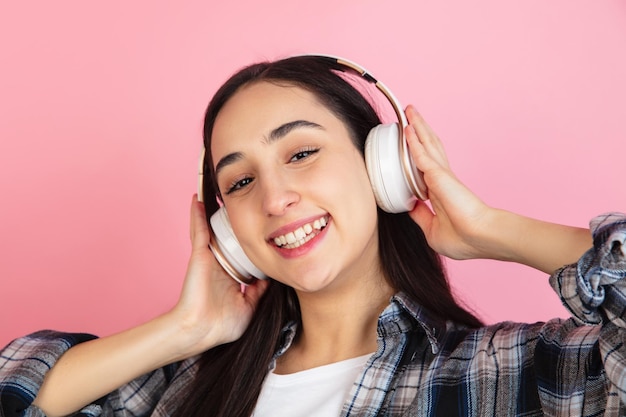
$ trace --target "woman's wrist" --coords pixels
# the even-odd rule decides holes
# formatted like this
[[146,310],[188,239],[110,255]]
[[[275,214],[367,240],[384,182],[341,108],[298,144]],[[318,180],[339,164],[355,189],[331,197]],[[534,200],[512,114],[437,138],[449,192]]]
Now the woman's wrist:
[[166,345],[168,350],[167,357],[170,363],[183,360],[201,353],[220,344],[219,339],[215,333],[216,331],[215,326],[211,326],[206,317],[194,317],[174,309],[155,319],[162,321],[166,327],[172,329],[172,334]]

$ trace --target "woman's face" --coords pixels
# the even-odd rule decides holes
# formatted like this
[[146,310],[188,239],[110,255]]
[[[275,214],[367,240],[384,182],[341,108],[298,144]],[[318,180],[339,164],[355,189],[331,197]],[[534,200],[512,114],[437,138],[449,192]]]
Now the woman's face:
[[367,174],[363,157],[354,145],[345,125],[315,98],[313,94],[301,88],[258,82],[241,88],[224,106],[216,119],[212,135],[211,150],[219,188],[234,232],[247,255],[255,265],[268,275],[300,291],[313,292],[344,285],[379,274],[376,204]]

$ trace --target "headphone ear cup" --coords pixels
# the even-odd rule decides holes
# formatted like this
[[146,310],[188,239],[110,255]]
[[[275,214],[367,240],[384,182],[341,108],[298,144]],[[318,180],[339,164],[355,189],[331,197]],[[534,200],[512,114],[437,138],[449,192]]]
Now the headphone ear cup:
[[400,126],[396,123],[378,125],[371,130],[366,140],[365,149],[365,160],[370,181],[378,206],[383,210],[390,213],[399,213],[409,211],[414,207],[417,198],[409,187],[406,176],[403,170],[401,151],[404,141]]
[[209,245],[211,250],[222,267],[230,276],[240,283],[246,285],[251,283],[256,279],[267,279],[266,275],[253,265],[247,256],[236,238],[229,221],[225,207],[221,207],[210,217],[210,224],[213,231]]

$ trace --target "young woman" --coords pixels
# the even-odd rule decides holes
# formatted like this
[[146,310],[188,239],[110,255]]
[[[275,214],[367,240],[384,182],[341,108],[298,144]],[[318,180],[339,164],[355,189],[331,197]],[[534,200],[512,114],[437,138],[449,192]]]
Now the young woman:
[[[138,327],[109,337],[43,332],[17,339],[4,349],[0,358],[0,415],[67,415],[81,410],[82,415],[185,416],[249,416],[548,415],[624,415],[626,369],[623,325],[626,218],[616,214],[602,216],[592,223],[593,243],[589,231],[541,222],[486,206],[451,173],[441,142],[412,107],[408,107],[405,133],[414,162],[424,174],[432,209],[420,201],[409,213],[390,214],[378,209],[363,157],[365,136],[381,122],[369,103],[342,75],[346,68],[325,57],[304,56],[253,65],[236,73],[220,88],[207,108],[204,133],[204,205],[194,197],[191,209],[192,252],[179,303],[168,312]],[[551,283],[573,315],[572,319],[530,324],[503,323],[487,326],[453,300],[438,253],[455,259],[486,258],[518,262],[552,274]],[[271,279],[255,281],[244,290],[222,270],[209,248],[211,233],[206,221],[220,206],[224,206],[236,237],[252,263]]]

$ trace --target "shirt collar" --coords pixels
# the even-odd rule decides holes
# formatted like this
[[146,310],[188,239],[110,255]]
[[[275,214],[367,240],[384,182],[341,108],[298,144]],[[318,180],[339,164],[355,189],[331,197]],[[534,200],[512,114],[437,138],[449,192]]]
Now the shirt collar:
[[403,292],[399,292],[391,298],[389,306],[380,314],[378,325],[378,331],[379,337],[386,337],[418,330],[424,331],[431,345],[432,351],[435,354],[439,352],[447,327],[447,323],[416,302]]

